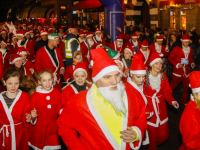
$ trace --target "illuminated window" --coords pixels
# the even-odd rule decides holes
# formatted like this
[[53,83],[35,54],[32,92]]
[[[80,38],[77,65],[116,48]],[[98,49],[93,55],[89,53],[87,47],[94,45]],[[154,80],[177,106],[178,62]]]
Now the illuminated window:
[[181,28],[184,30],[186,30],[186,10],[181,10]]
[[175,15],[175,11],[174,10],[170,10],[170,27],[174,28],[175,30],[176,26]]

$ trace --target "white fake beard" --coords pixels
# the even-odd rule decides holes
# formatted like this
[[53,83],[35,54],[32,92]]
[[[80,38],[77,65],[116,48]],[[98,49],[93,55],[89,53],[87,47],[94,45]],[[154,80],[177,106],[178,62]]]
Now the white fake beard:
[[80,43],[84,41],[86,40],[84,39],[79,38]]
[[22,41],[22,40],[18,40],[17,42],[20,46]]
[[[105,100],[111,104],[115,111],[117,115],[121,116],[122,114],[126,114],[127,110],[123,101],[123,96],[125,89],[125,87],[122,82],[121,82],[116,85],[107,87],[100,87],[98,88],[98,92],[103,96]],[[110,88],[116,86],[117,86],[118,89],[115,91],[110,91]]]
[[0,47],[0,53],[1,51],[2,55],[4,55],[6,51],[6,49],[1,49]]
[[96,37],[97,41],[102,41],[102,40],[101,36],[97,36],[96,34]]
[[123,44],[121,42],[117,42],[117,47],[122,47]]
[[29,35],[31,36],[32,39],[34,36],[34,34]]
[[87,39],[87,44],[88,42],[89,46],[93,46],[94,45],[94,41],[91,39]]

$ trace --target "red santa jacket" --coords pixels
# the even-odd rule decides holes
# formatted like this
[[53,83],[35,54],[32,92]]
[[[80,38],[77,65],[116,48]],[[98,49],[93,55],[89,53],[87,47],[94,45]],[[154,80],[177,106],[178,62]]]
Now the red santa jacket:
[[142,49],[138,50],[136,54],[141,56],[139,57],[143,59],[141,60],[143,60],[145,65],[148,71],[150,59],[151,54],[149,49],[148,51],[147,49],[148,53],[146,57],[145,56],[142,50],[140,50]]
[[69,79],[73,79],[72,80],[74,79],[73,75],[73,71],[75,67],[75,65],[73,64],[68,66],[67,66],[65,70],[64,77],[63,75],[64,79],[64,80],[68,82]]
[[2,57],[3,63],[3,72],[5,73],[10,66],[9,60],[12,53],[11,52],[7,50],[2,56],[3,58]]
[[34,67],[33,63],[29,60],[27,59],[24,64],[23,63],[25,75],[27,75],[32,76],[34,72],[33,73],[29,70],[32,69],[34,69]]
[[35,93],[31,96],[31,110],[36,109],[38,113],[38,116],[36,120],[29,126],[28,130],[28,134],[29,146],[30,146],[35,149],[61,149],[60,143],[59,142],[59,138],[57,132],[57,127],[56,123],[57,115],[59,114],[60,110],[60,91],[57,89],[53,88],[49,91],[48,91],[41,89],[41,86],[38,86]]
[[60,86],[60,74],[59,72],[61,68],[64,68],[64,63],[63,65],[62,57],[60,53],[60,49],[59,48],[55,48],[55,52],[58,63],[58,65],[57,67],[52,57],[49,53],[47,49],[46,50],[46,46],[45,46],[41,48],[37,51],[37,53],[35,59],[35,70],[38,72],[40,72],[44,70],[49,70],[53,73],[54,77],[54,80],[58,86],[58,83]]
[[65,42],[64,41],[60,41],[58,47],[59,47],[62,58],[64,61],[66,59],[65,54]]
[[[168,58],[168,61],[174,66],[173,68],[173,72],[172,74],[179,77],[184,76],[188,77],[189,73],[189,65],[190,67],[193,62],[194,64],[193,57],[193,51],[191,47],[190,46],[190,51],[189,55],[186,56],[183,51],[181,47],[177,46],[176,46],[172,51]],[[189,62],[188,65],[184,65],[184,67],[182,68],[177,68],[177,66],[180,62],[181,64],[181,59],[185,59],[190,61]]]
[[197,106],[193,99],[191,99],[186,106],[183,113],[181,117],[179,126],[181,134],[182,134],[182,138],[183,144],[179,149],[180,150],[200,150],[200,119],[199,121],[200,115],[200,110],[196,108]]
[[169,84],[168,79],[165,73],[163,73],[163,77],[159,79],[161,80],[160,89],[156,91],[157,90],[153,90],[150,84],[149,78],[150,74],[148,71],[146,81],[144,85],[144,89],[143,90],[148,102],[147,106],[148,110],[153,111],[154,115],[147,121],[147,124],[154,127],[158,127],[158,126],[163,124],[167,122],[168,120],[167,107],[166,109],[165,99],[171,106],[172,104],[172,102],[176,100],[172,97],[172,90]]
[[26,50],[27,51],[29,52],[29,57],[33,57],[35,53],[33,45],[31,41],[27,40],[26,40],[25,44],[22,46],[17,43],[15,45],[14,49],[14,53],[17,53],[19,51],[19,47],[24,47]]
[[[27,113],[30,107],[29,95],[27,93],[23,92],[20,90],[18,90],[18,94],[14,101],[13,102],[9,109],[2,95],[2,94],[6,92],[2,92],[0,95],[0,134],[0,149],[3,150],[29,150],[28,143],[28,137],[26,127],[28,127],[28,125],[26,122],[25,114]],[[1,145],[4,144],[5,146]]]
[[151,54],[154,54],[152,53],[157,52],[161,58],[166,57],[168,57],[169,53],[169,50],[164,47],[166,46],[162,45],[161,46],[161,50],[159,53],[156,49],[155,43],[152,43],[149,47]]
[[[104,38],[103,37],[101,42],[100,43],[105,46],[106,46],[106,42]],[[97,46],[98,42],[99,43],[96,39],[94,35],[93,39]]]
[[[4,74],[3,61],[2,53],[0,53],[0,79],[1,81]],[[1,92],[1,88],[0,90]]]
[[[71,149],[94,150],[100,150],[104,149],[108,150],[121,149],[125,150],[135,149],[139,149],[144,132],[147,128],[145,112],[145,106],[141,96],[134,92],[132,90],[128,84],[126,87],[126,91],[124,95],[124,101],[127,111],[128,116],[126,115],[123,116],[123,125],[122,130],[126,130],[128,126],[129,127],[135,127],[138,132],[140,140],[134,143],[128,143],[122,142],[120,147],[108,129],[98,113],[95,108],[92,101],[92,87],[87,91],[83,91],[78,94],[74,95],[69,101],[63,110],[57,121],[58,128],[58,132],[67,146]],[[77,131],[80,135],[80,137],[77,136]]]
[[[84,42],[80,43],[80,49],[82,53],[83,61],[84,62],[89,63],[91,58],[90,57],[92,56],[90,56],[89,46],[86,42],[85,40]],[[90,49],[95,49],[96,48],[96,44],[94,44]]]
[[112,43],[108,43],[107,46],[112,49],[119,52],[120,54],[124,53],[124,45],[121,46],[123,47],[117,47],[117,45],[116,41]]
[[138,46],[137,44],[137,48],[136,50],[136,45],[134,45],[132,39],[129,39],[127,42],[126,40],[125,47],[130,46],[134,47],[135,52],[138,52],[136,51],[140,50],[141,46],[141,41],[139,40],[137,40]]

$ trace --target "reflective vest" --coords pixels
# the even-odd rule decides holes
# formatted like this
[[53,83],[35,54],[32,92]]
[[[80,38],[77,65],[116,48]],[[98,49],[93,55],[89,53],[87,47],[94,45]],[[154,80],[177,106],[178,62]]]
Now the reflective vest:
[[[73,58],[71,46],[71,43],[75,40],[79,43],[77,39],[75,38],[71,38],[73,39],[65,40],[65,54],[66,58]],[[77,50],[78,51],[80,51],[80,43]]]

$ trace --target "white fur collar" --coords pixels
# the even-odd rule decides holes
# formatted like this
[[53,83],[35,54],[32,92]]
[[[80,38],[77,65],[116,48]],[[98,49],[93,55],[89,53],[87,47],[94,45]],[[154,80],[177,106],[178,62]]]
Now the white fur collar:
[[47,93],[45,94],[52,92],[53,90],[53,85],[51,89],[51,90],[48,91],[41,88],[43,87],[39,86],[36,88],[36,92],[41,93]]

